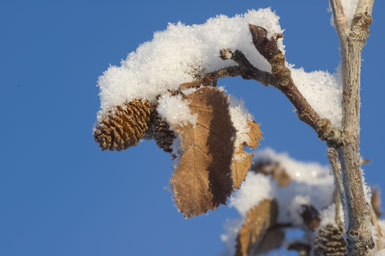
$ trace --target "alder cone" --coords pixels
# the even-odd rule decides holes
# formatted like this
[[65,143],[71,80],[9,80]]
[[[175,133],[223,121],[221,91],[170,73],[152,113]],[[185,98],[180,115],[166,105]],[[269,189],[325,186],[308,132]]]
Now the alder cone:
[[151,116],[151,104],[148,100],[136,99],[117,107],[105,116],[96,126],[94,130],[94,138],[102,150],[116,150],[120,151],[137,144],[145,135],[149,128],[149,123]]
[[347,256],[346,244],[341,234],[343,233],[343,228],[339,226],[331,225],[333,224],[329,224],[321,228],[315,238],[314,243],[314,254],[317,256]]
[[180,211],[187,217],[199,215],[217,207],[221,204],[225,204],[227,199],[231,194],[233,190],[233,186],[230,167],[234,149],[234,143],[233,139],[236,131],[232,124],[229,109],[229,101],[224,92],[212,87],[203,87],[187,96],[191,113],[198,116],[195,125],[189,123],[183,126],[179,125],[172,125],[172,129],[177,133],[181,143],[181,155],[179,163],[169,183],[173,186],[175,202]]
[[280,247],[284,239],[284,233],[278,229],[268,229],[275,225],[278,217],[278,206],[275,200],[265,199],[248,211],[243,224],[239,231],[236,241],[236,256],[244,256],[257,255],[262,253],[266,253],[272,250]]
[[173,142],[176,137],[174,132],[171,129],[168,123],[162,119],[156,109],[156,104],[152,112],[152,118],[151,116],[152,124],[152,132],[151,130],[152,136],[155,140],[158,146],[164,150],[166,152],[171,153],[172,151],[172,146]]

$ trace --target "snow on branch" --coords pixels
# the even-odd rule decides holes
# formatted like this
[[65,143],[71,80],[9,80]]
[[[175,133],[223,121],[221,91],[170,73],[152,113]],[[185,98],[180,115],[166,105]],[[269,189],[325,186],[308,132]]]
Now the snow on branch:
[[[136,51],[129,54],[126,60],[122,60],[121,66],[111,66],[99,79],[98,84],[100,88],[101,110],[98,115],[98,121],[109,111],[117,106],[135,99],[146,99],[152,102],[157,96],[165,93],[169,90],[176,90],[182,87],[205,85],[212,83],[215,85],[218,78],[230,76],[240,76],[246,79],[254,79],[266,85],[270,84],[278,86],[277,73],[272,74],[272,67],[264,55],[255,48],[250,34],[249,23],[265,29],[265,39],[275,45],[276,50],[284,54],[283,40],[269,40],[274,35],[281,35],[283,31],[279,24],[279,17],[269,9],[260,9],[256,11],[251,10],[242,15],[237,15],[231,18],[222,15],[209,19],[205,24],[188,26],[181,23],[169,24],[167,30],[155,33],[152,41],[142,44]],[[302,69],[295,69],[284,61],[281,66],[290,68],[281,69],[281,71],[291,71],[293,81],[298,89],[295,94],[296,99],[289,99],[294,102],[300,117],[314,127],[319,127],[321,137],[326,135],[322,131],[326,124],[317,122],[328,118],[333,126],[339,127],[341,123],[341,95],[339,74],[334,75],[321,71],[307,73]],[[232,57],[226,55],[223,49],[230,49],[227,54],[232,51]],[[301,100],[297,100],[299,93],[303,96]],[[308,104],[303,104],[306,100]]]
[[[278,22],[280,18],[269,9],[261,9],[257,11],[251,10],[242,15],[237,15],[232,18],[222,15],[209,19],[205,24],[188,26],[181,23],[169,24],[166,30],[155,33],[152,41],[146,42],[139,46],[135,52],[130,53],[126,59],[121,61],[121,66],[111,66],[99,79],[98,84],[100,92],[102,114],[110,108],[136,98],[145,98],[151,101],[158,95],[168,91],[178,89],[180,84],[194,81],[206,74],[235,64],[232,60],[224,61],[219,58],[219,51],[224,48],[239,49],[247,55],[254,66],[261,70],[270,71],[270,65],[252,46],[247,24],[252,23],[265,27],[270,34],[283,32]],[[279,49],[284,50],[283,42],[279,42]]]

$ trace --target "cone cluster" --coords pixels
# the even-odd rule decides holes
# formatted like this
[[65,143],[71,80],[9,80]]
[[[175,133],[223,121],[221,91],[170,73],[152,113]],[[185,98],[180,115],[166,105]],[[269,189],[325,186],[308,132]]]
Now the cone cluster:
[[96,126],[94,130],[94,137],[96,142],[98,143],[102,150],[116,150],[120,151],[137,144],[142,139],[149,129],[149,124],[151,116],[151,103],[147,100],[136,99],[117,107],[102,119]]
[[341,234],[343,233],[343,228],[339,226],[331,225],[333,224],[328,224],[320,229],[315,239],[314,244],[314,254],[318,256],[346,256],[347,254],[346,248],[346,244]]

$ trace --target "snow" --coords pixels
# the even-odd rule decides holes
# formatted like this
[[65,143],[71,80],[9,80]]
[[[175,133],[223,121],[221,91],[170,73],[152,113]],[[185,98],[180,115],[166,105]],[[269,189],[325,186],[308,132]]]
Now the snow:
[[341,127],[342,121],[342,85],[340,73],[331,74],[324,71],[315,71],[308,73],[305,72],[303,68],[295,69],[291,67],[291,72],[293,80],[299,90],[309,103],[317,112],[321,118],[328,118],[335,127]]
[[198,116],[197,114],[192,114],[189,107],[189,101],[185,99],[182,99],[182,95],[177,95],[173,96],[167,92],[159,98],[158,103],[157,110],[162,119],[167,121],[169,125],[185,125],[189,123],[193,125],[196,123]]
[[[323,227],[329,224],[336,225],[336,220],[335,215],[336,211],[336,207],[335,202],[328,207],[320,212],[321,221],[320,223],[320,227]],[[340,220],[344,222],[344,215],[342,209],[342,205],[340,205],[341,207],[340,216]]]
[[230,95],[230,112],[231,120],[235,129],[236,129],[236,136],[234,144],[235,150],[241,145],[245,143],[248,143],[250,138],[249,137],[248,133],[249,133],[248,121],[250,121],[254,120],[253,116],[248,112],[244,105],[243,101],[235,97]]
[[274,181],[268,176],[261,174],[257,174],[252,172],[248,172],[246,179],[239,190],[234,193],[230,201],[230,207],[235,207],[242,216],[245,216],[248,210],[255,206],[260,202],[265,199],[271,199],[275,197],[274,184],[273,186]]
[[[160,95],[164,94],[169,90],[177,90],[180,84],[195,81],[206,73],[237,64],[231,60],[223,60],[218,56],[221,49],[241,50],[250,62],[257,68],[264,71],[271,72],[271,67],[267,60],[255,49],[247,24],[253,24],[264,27],[268,32],[268,38],[275,33],[284,33],[279,24],[279,17],[269,9],[250,10],[246,13],[232,17],[221,15],[209,19],[205,24],[188,26],[181,23],[169,24],[166,30],[155,33],[153,39],[140,45],[135,51],[130,53],[125,60],[121,61],[120,66],[110,66],[97,81],[100,91],[101,109],[98,115],[98,121],[112,109],[117,106],[135,99],[147,99],[153,102]],[[321,71],[307,73],[302,69],[291,68],[293,79],[298,88],[315,110],[323,117],[329,118],[334,125],[339,127],[341,123],[342,110],[341,103],[341,83],[338,75],[334,75]],[[284,53],[283,40],[278,40],[278,47]]]
[[[269,9],[261,9],[257,11],[251,10],[242,15],[237,15],[231,18],[224,15],[220,15],[214,18],[210,18],[205,24],[188,26],[181,23],[169,24],[166,30],[155,33],[152,41],[144,43],[138,47],[136,51],[129,54],[126,60],[122,60],[120,66],[110,66],[98,80],[98,85],[100,89],[101,109],[103,113],[116,106],[136,98],[145,98],[153,101],[157,95],[165,93],[168,89],[175,90],[182,83],[194,81],[201,71],[209,72],[236,64],[231,60],[223,61],[219,56],[219,51],[224,48],[237,49],[245,53],[253,65],[262,70],[271,71],[270,65],[254,48],[248,28],[248,23],[262,26],[267,29],[270,37],[273,33],[283,33],[278,23],[279,17]],[[280,49],[284,51],[282,41],[279,44]]]
[[302,225],[302,218],[300,214],[303,204],[310,204],[319,211],[331,204],[334,187],[334,181],[328,166],[322,166],[317,163],[307,163],[295,160],[291,158],[285,153],[278,153],[268,148],[261,151],[257,151],[252,161],[257,162],[261,161],[266,162],[278,162],[284,168],[291,179],[289,186],[285,187],[278,187],[276,181],[269,176],[265,176],[261,174],[256,174],[252,172],[248,173],[245,181],[230,200],[230,206],[235,207],[241,215],[245,215],[248,210],[264,199],[269,198],[275,198],[279,206],[279,214],[278,221],[283,223],[290,222],[296,225]]

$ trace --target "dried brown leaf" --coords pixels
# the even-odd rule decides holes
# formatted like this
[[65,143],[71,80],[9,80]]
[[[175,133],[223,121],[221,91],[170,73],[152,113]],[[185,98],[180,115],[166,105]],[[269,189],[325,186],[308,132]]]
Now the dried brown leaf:
[[253,250],[255,255],[266,254],[271,251],[277,249],[279,249],[282,245],[285,238],[285,231],[280,228],[271,228],[273,229],[268,229],[259,246]]
[[[260,251],[265,251],[269,248],[276,248],[282,243],[273,243],[269,245],[267,242],[274,242],[269,239],[264,239],[267,235],[268,229],[275,224],[278,216],[278,208],[277,204],[275,200],[265,199],[255,206],[248,211],[243,225],[240,230],[237,238],[236,251],[235,256],[243,256],[254,255],[258,253],[263,253]],[[275,234],[279,236],[276,242],[279,242],[281,235]],[[262,242],[266,241],[266,243]]]
[[[242,182],[245,178],[248,170],[250,169],[252,162],[251,158],[254,154],[245,152],[244,145],[239,145],[239,147],[235,150],[233,158],[231,165],[233,184],[234,188],[239,188]],[[259,124],[249,120],[248,124],[249,130],[248,137],[249,135],[249,141],[246,145],[254,149],[259,146],[259,142],[262,138],[262,133],[259,128]]]
[[235,130],[230,118],[228,97],[221,91],[216,88],[204,87],[187,96],[192,114],[197,114],[198,117],[195,125],[189,124],[182,126],[172,126],[172,128],[178,135],[181,142],[181,149],[182,153],[179,164],[170,181],[173,187],[175,202],[180,211],[184,213],[185,217],[189,217],[205,213],[210,209],[214,209],[221,204],[225,204],[228,197],[233,190],[232,186],[231,171],[230,166],[234,148],[232,137],[235,137]]

